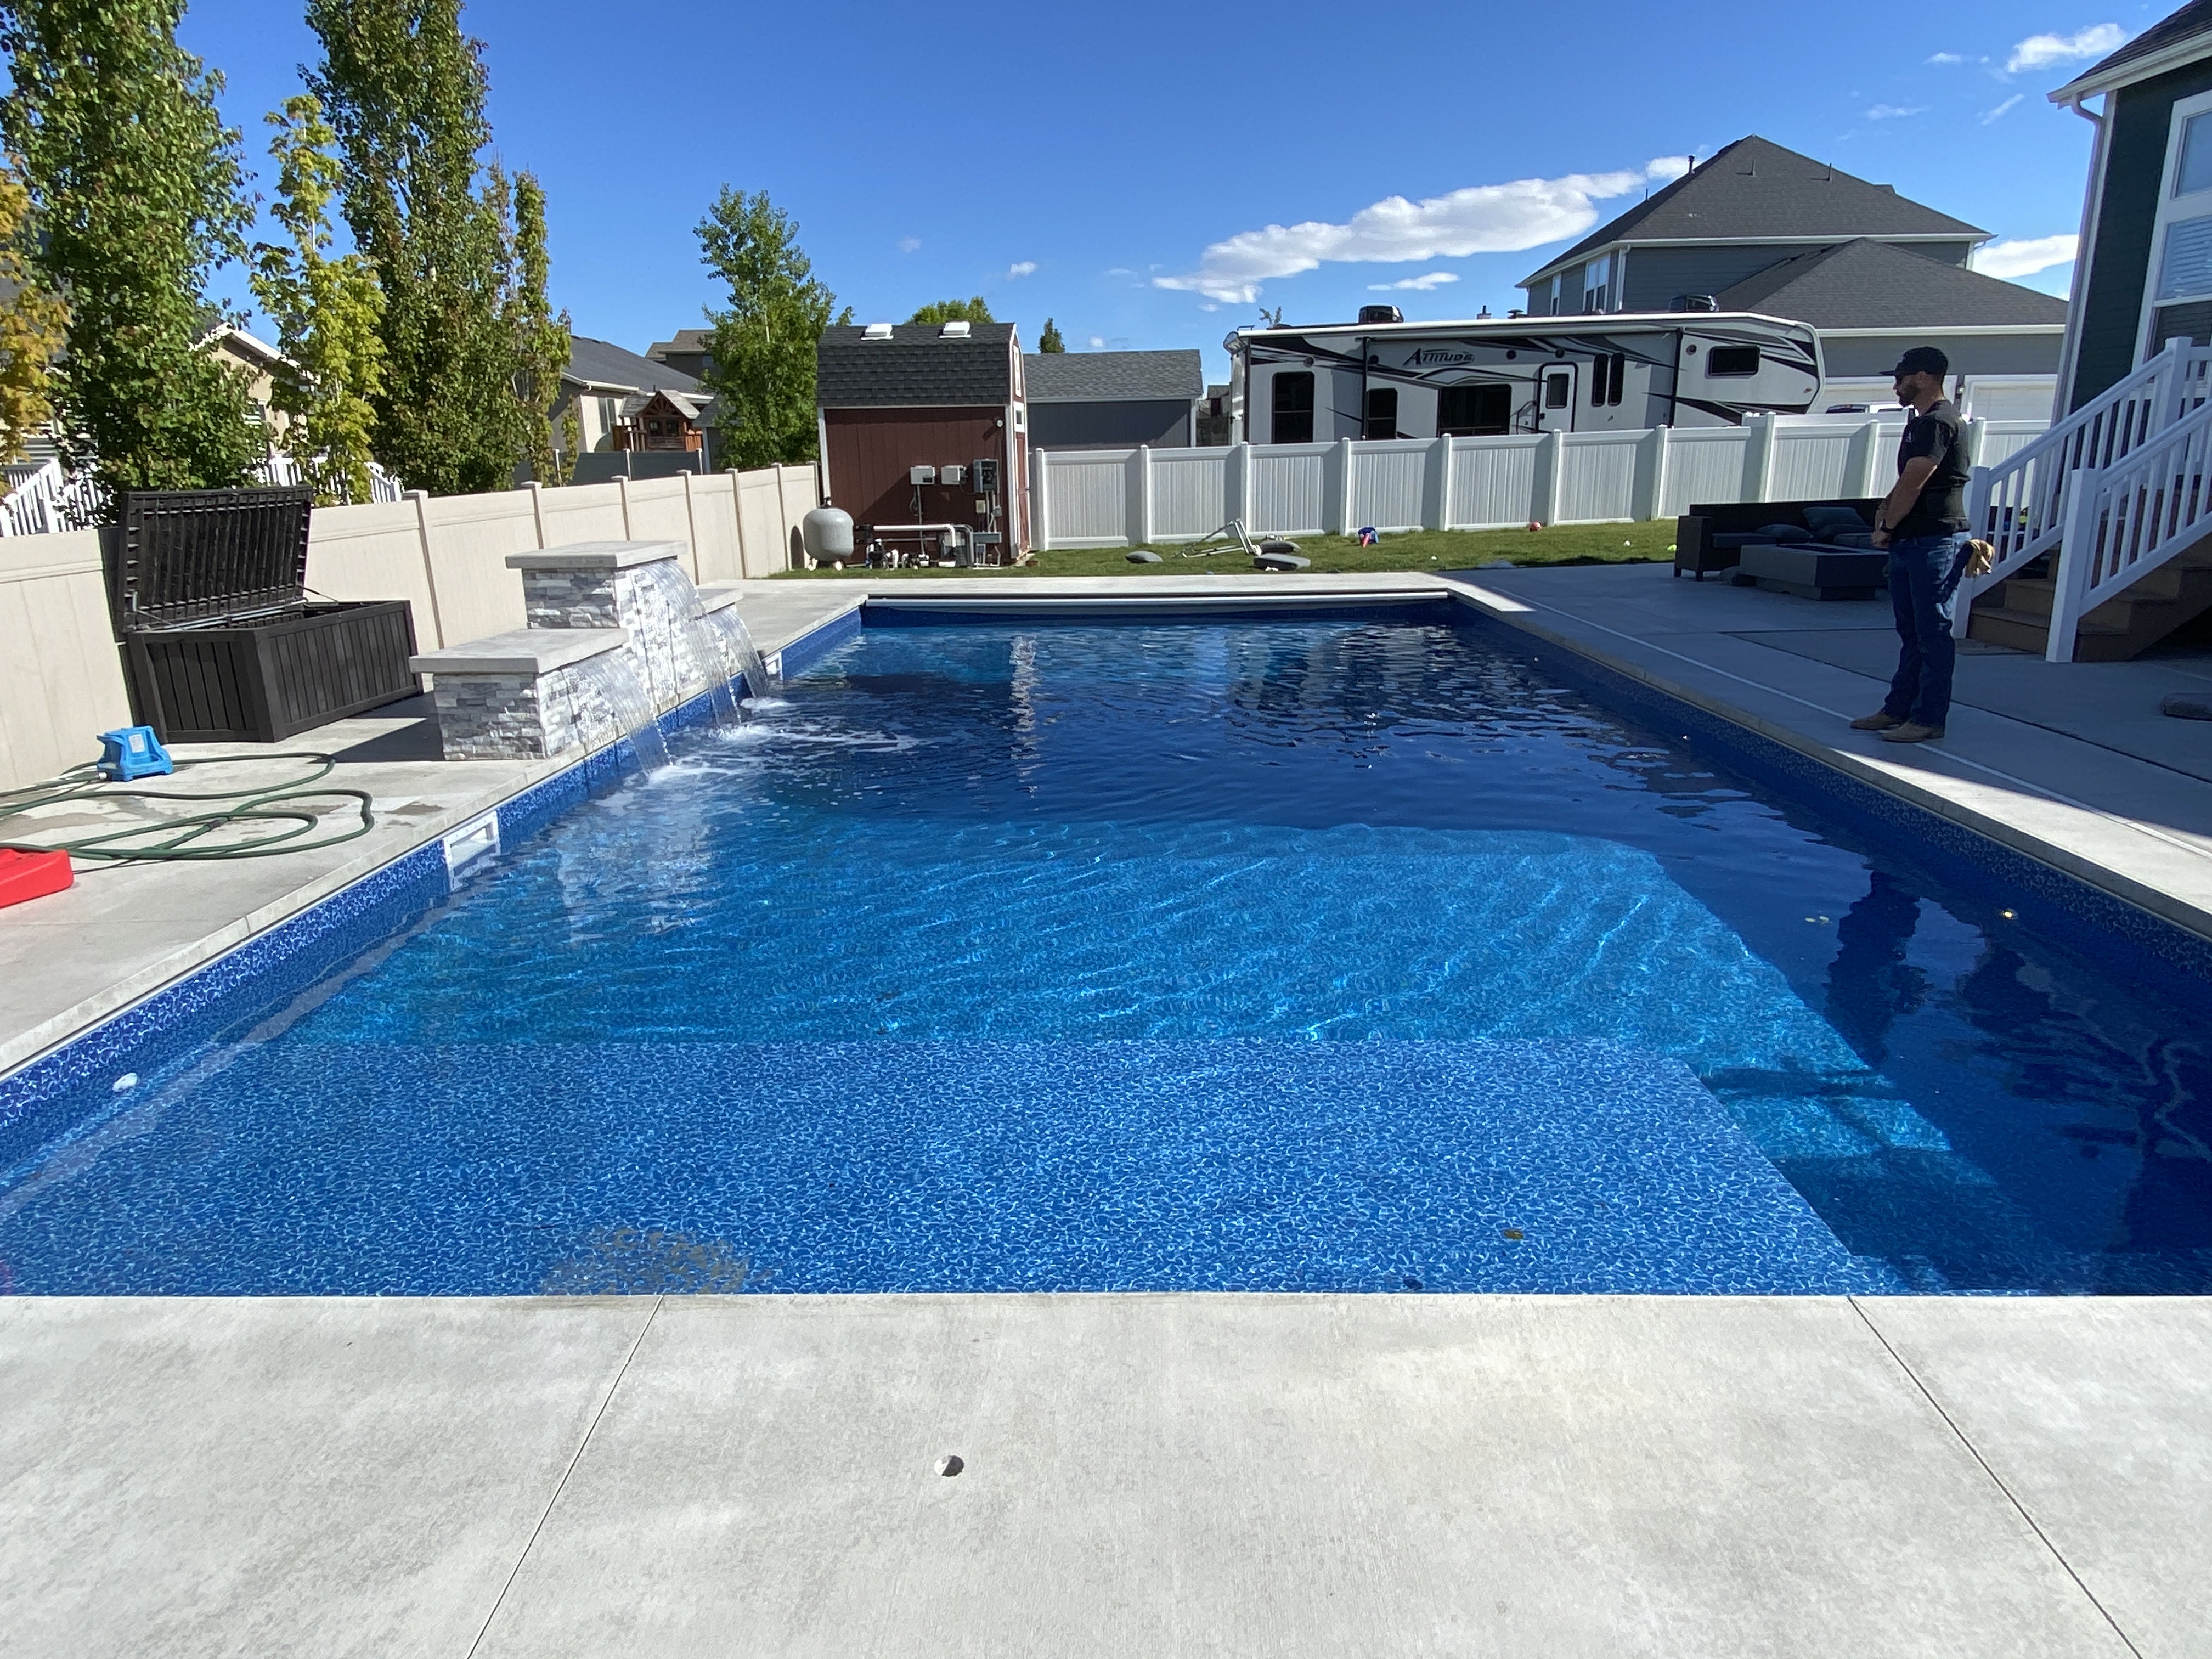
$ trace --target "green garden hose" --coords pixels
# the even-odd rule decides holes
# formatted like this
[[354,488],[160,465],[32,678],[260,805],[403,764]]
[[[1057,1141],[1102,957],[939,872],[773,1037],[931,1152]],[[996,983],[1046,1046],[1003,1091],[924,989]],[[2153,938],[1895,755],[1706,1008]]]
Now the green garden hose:
[[[75,859],[118,862],[212,860],[261,857],[331,848],[367,835],[374,824],[370,794],[349,787],[310,787],[336,769],[335,757],[312,751],[281,751],[178,761],[175,770],[274,760],[300,760],[317,763],[315,769],[276,784],[243,789],[194,792],[112,787],[98,775],[94,763],[87,763],[46,782],[0,792],[0,832],[14,819],[39,809],[72,803],[131,800],[231,804],[212,810],[173,815],[89,836],[49,842],[0,840],[0,848],[28,853],[64,851]],[[321,823],[321,814],[290,802],[343,798],[359,802],[360,823],[339,833],[303,841]],[[289,825],[243,840],[210,846],[194,844],[228,826],[264,823]]]

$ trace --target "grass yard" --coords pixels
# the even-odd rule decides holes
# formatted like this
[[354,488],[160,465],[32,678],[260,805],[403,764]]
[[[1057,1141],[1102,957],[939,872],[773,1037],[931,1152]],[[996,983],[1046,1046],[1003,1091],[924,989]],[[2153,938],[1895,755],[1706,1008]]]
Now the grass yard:
[[[1420,531],[1384,535],[1378,546],[1362,547],[1352,538],[1332,536],[1293,538],[1316,573],[1468,569],[1504,558],[1518,566],[1668,562],[1674,542],[1676,524],[1672,519],[1647,522],[1554,526],[1538,531]],[[1167,543],[1152,549],[1162,556],[1159,564],[1131,564],[1121,548],[1054,550],[1038,553],[1030,565],[1012,569],[868,570],[863,568],[777,573],[779,578],[813,580],[1019,576],[1081,576],[1258,573],[1233,549],[1203,559],[1183,556],[1188,549]]]

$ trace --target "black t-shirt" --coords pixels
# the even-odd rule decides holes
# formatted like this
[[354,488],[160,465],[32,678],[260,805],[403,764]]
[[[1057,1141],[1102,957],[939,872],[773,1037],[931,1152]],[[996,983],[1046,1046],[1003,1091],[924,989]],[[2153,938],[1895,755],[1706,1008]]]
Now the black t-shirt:
[[1936,404],[1925,413],[1909,416],[1897,455],[1900,476],[1908,460],[1923,456],[1935,460],[1936,468],[1907,514],[1891,531],[1894,538],[1944,536],[1967,528],[1963,494],[1970,477],[1965,460],[1965,421],[1957,407],[1947,399]]

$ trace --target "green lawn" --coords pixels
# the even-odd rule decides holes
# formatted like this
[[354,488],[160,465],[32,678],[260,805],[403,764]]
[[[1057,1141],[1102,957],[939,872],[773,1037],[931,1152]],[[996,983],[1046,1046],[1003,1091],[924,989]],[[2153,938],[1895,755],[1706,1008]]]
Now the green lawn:
[[[1376,547],[1360,547],[1352,538],[1334,536],[1295,538],[1316,573],[1468,569],[1504,558],[1519,566],[1668,562],[1674,542],[1675,522],[1666,520],[1638,523],[1555,526],[1539,531],[1417,532],[1386,535]],[[864,568],[777,573],[779,577],[811,580],[1015,576],[1251,574],[1249,562],[1231,550],[1205,558],[1183,557],[1186,549],[1162,544],[1158,564],[1131,564],[1123,548],[1042,551],[1030,565],[1012,569],[870,571]]]

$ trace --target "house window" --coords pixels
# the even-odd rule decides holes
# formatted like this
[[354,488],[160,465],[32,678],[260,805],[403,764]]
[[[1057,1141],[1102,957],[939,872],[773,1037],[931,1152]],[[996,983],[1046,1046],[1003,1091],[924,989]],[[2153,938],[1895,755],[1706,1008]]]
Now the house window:
[[2212,292],[2212,216],[2172,222],[2167,228],[2156,298],[2161,302]]
[[1438,434],[1451,435],[1496,435],[1509,432],[1511,415],[1511,390],[1504,384],[1478,384],[1442,387],[1438,392]]
[[1547,409],[1554,410],[1568,408],[1571,397],[1571,375],[1565,371],[1547,373],[1545,378],[1544,405]]
[[1549,298],[1549,314],[1559,315],[1562,301],[1562,275],[1556,274],[1551,278]]
[[1278,443],[1308,443],[1313,441],[1315,376],[1311,372],[1285,372],[1275,374],[1272,384],[1272,441]]
[[597,399],[599,424],[603,434],[611,434],[619,422],[619,399],[603,397]]
[[1373,387],[1366,392],[1364,436],[1370,441],[1385,441],[1396,439],[1399,396],[1396,387]]
[[1757,374],[1760,368],[1760,350],[1756,346],[1715,346],[1707,354],[1706,374],[1709,377],[1747,377]]
[[1609,280],[1612,264],[1612,256],[1607,255],[1590,262],[1584,269],[1583,309],[1585,313],[1603,313],[1608,309]]
[[2172,194],[2179,197],[2212,188],[2212,113],[2193,116],[2185,122]]

